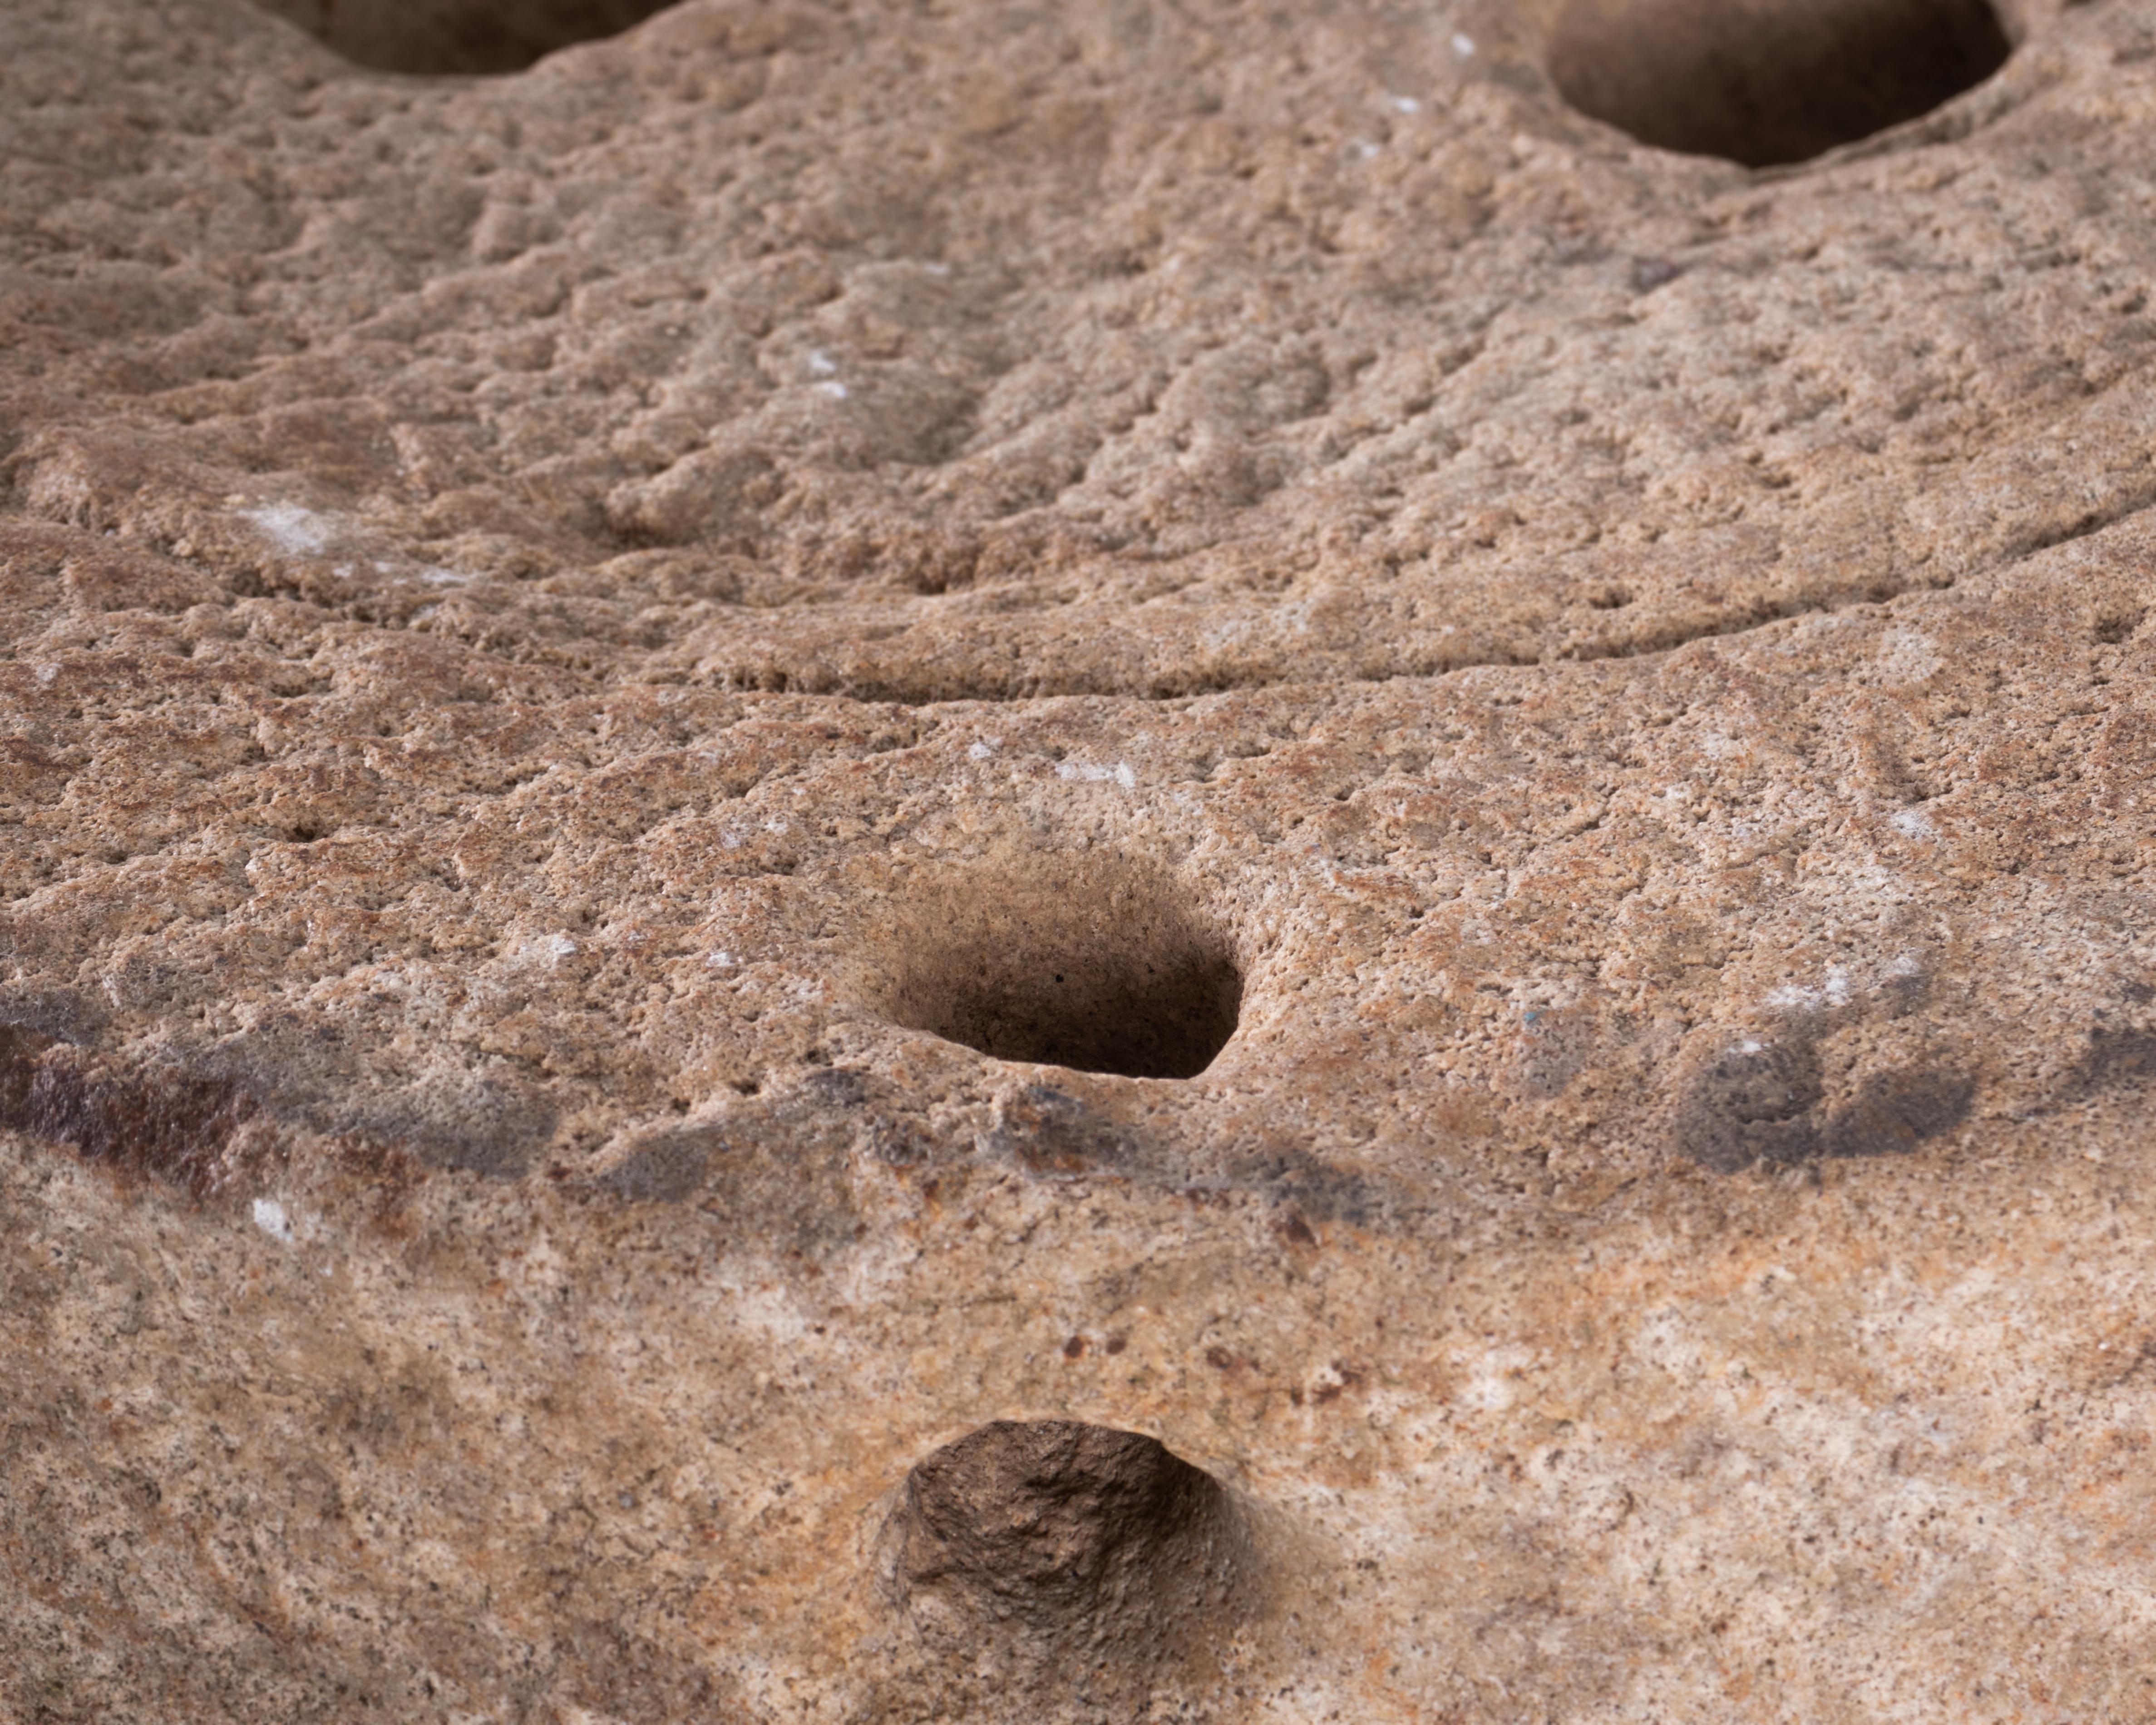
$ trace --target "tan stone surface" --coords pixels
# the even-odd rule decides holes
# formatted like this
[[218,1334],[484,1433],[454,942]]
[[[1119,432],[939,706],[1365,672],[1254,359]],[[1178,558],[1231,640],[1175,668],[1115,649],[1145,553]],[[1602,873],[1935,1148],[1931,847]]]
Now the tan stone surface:
[[685,5],[500,77],[438,75],[483,9],[345,10],[359,67],[244,0],[14,0],[0,16],[0,1721],[2144,1721],[2156,1718],[2156,622],[2155,7],[2117,0],[2005,15],[2005,65],[1941,109],[1815,161],[1762,170],[1648,148],[1567,105],[1584,41],[1615,80],[1692,77],[1677,49],[1727,29],[1679,6]]

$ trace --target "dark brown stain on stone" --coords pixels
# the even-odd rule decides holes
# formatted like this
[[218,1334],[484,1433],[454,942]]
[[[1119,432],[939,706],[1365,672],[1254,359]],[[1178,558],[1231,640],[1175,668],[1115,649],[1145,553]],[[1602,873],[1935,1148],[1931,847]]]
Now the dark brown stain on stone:
[[1299,1213],[1291,1210],[1276,1225],[1281,1235],[1290,1245],[1314,1249],[1319,1244],[1317,1237],[1307,1222]]
[[0,1026],[0,1127],[65,1144],[87,1160],[162,1181],[200,1195],[218,1185],[233,1135],[259,1111],[254,1096],[233,1081],[153,1066],[129,1067],[21,1025]]

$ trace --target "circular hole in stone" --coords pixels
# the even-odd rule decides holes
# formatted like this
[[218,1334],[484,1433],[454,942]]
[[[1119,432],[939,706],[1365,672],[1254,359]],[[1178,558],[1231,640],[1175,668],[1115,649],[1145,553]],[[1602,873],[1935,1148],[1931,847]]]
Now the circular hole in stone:
[[616,34],[674,3],[674,0],[259,0],[259,3],[303,28],[346,59],[378,69],[415,74],[492,74],[518,71],[562,48]]
[[891,944],[880,1007],[891,1021],[956,1041],[997,1058],[1144,1078],[1194,1078],[1208,1067],[1237,1029],[1244,984],[1228,944],[1184,910],[1169,880],[1116,858],[1091,855],[1068,860],[1029,858],[1009,868],[966,874],[915,891],[879,931]]
[[1200,1651],[1251,1604],[1257,1566],[1247,1520],[1232,1494],[1210,1475],[1141,1434],[1072,1420],[994,1421],[938,1450],[912,1468],[888,1531],[896,1594],[927,1637],[973,1654],[987,1633],[1040,1659],[1118,1649],[1149,1660],[1183,1659]]
[[1568,0],[1559,13],[1547,49],[1551,80],[1572,105],[1660,148],[1726,157],[1754,167],[1798,162],[1921,115],[1991,74],[2012,48],[2001,19],[1985,0]]

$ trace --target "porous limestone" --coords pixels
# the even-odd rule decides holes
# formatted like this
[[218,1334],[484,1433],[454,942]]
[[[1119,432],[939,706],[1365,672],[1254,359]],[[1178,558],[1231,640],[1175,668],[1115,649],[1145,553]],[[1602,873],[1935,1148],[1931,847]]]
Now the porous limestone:
[[2156,0],[1377,3],[433,0],[12,0],[0,16],[0,1721],[711,1722],[2156,1721]]

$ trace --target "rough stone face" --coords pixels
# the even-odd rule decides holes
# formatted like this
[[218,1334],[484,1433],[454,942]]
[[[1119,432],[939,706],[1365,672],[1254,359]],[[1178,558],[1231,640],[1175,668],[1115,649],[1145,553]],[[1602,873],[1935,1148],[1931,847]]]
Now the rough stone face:
[[2156,1720],[2156,6],[1578,0],[1435,6],[720,4],[259,8],[245,0],[13,0],[0,43],[0,1720],[623,1721]]
[[[1019,1691],[1038,1709],[1081,1717],[1102,1706],[1139,1709],[1164,1681],[1204,1687],[1219,1676],[1213,1647],[1252,1606],[1253,1579],[1264,1567],[1236,1506],[1219,1483],[1149,1438],[1069,1421],[993,1422],[926,1458],[911,1471],[890,1533],[894,1599],[958,1681],[970,1678],[973,1706]],[[955,1697],[947,1687],[937,1700],[947,1710]]]

